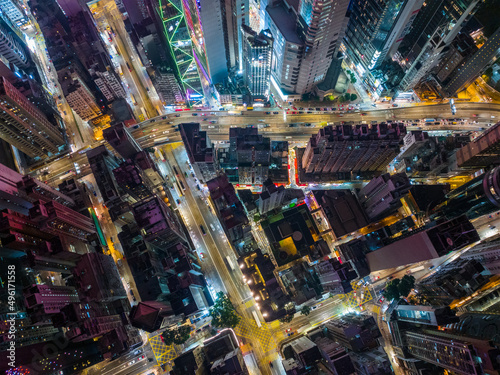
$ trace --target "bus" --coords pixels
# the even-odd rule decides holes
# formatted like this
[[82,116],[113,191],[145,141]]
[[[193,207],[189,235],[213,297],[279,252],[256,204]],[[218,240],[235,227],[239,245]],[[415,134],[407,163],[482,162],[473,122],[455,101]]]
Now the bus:
[[254,317],[256,323],[259,328],[261,328],[261,324],[260,319],[259,319],[257,314],[255,310],[253,310],[252,313]]
[[424,121],[427,123],[435,122],[436,120],[433,118],[426,118]]
[[229,268],[233,271],[235,270],[234,265],[231,260],[229,256],[225,256],[227,257],[225,259],[227,264]]

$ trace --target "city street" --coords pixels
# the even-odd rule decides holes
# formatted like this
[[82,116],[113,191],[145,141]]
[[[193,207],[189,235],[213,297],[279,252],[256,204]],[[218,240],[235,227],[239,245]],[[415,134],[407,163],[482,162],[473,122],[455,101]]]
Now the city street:
[[[99,31],[112,58],[115,70],[122,73],[119,78],[122,78],[125,90],[131,95],[127,99],[137,118],[144,120],[147,118],[155,117],[163,112],[163,107],[150,80],[145,78],[147,74],[134,48],[123,23],[122,16],[117,7],[115,1],[101,0],[89,5]],[[113,48],[119,53],[114,53]],[[140,109],[144,108],[145,113]]]

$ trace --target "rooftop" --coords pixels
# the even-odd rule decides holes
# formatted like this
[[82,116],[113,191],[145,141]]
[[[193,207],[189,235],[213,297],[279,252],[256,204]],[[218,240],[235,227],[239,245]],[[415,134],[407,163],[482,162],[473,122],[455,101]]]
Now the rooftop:
[[266,10],[269,15],[279,30],[282,34],[286,41],[297,44],[303,44],[302,40],[299,38],[296,27],[296,20],[292,11],[291,8],[288,8],[282,3],[274,7],[267,7]]

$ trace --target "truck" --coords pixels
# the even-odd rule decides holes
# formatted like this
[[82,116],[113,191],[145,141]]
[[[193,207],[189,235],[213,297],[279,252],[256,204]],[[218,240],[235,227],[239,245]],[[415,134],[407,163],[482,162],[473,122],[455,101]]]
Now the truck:
[[424,270],[425,267],[422,265],[420,266],[419,266],[412,268],[407,271],[408,274],[411,274],[419,271]]
[[434,118],[427,118],[423,120],[427,123],[432,123],[436,121]]
[[230,269],[230,270],[234,271],[235,269],[234,265],[229,256],[225,256],[227,257],[225,259],[227,264]]

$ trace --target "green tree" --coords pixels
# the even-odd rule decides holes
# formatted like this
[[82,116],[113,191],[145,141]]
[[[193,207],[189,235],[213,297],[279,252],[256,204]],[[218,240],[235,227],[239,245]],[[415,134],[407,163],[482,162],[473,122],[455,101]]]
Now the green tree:
[[216,301],[214,305],[210,310],[210,314],[212,318],[212,325],[219,328],[235,328],[238,324],[242,318],[237,314],[233,305],[227,296],[222,292],[218,292]]
[[399,298],[400,296],[399,290],[398,288],[400,281],[399,279],[393,279],[387,283],[385,289],[383,293],[383,295],[388,301]]
[[396,299],[402,296],[406,297],[414,287],[415,283],[415,278],[410,275],[406,275],[401,279],[394,279],[390,281],[386,285],[385,290],[383,293],[384,297],[388,300]]
[[261,216],[257,213],[256,213],[253,218],[254,220],[254,222],[258,222],[261,218]]
[[354,84],[358,81],[357,80],[354,75],[352,76],[351,77],[351,83]]
[[171,345],[173,344],[180,345],[187,341],[190,337],[191,327],[187,325],[183,325],[176,328],[165,331],[162,334],[164,341],[165,345]]
[[345,101],[349,101],[351,98],[351,94],[349,93],[345,93],[344,96]]
[[358,98],[356,94],[351,94],[351,101],[353,101],[357,99]]
[[305,307],[302,307],[300,311],[301,315],[308,316],[310,314],[311,310],[312,309],[308,306],[303,306]]
[[294,316],[294,314],[288,314],[286,315],[280,319],[278,320],[282,323],[289,323],[293,320]]
[[345,100],[344,96],[340,95],[337,99],[339,103],[341,103],[345,102]]
[[401,280],[398,286],[398,288],[400,295],[406,297],[414,287],[415,285],[415,279],[413,276],[409,275],[405,275]]

